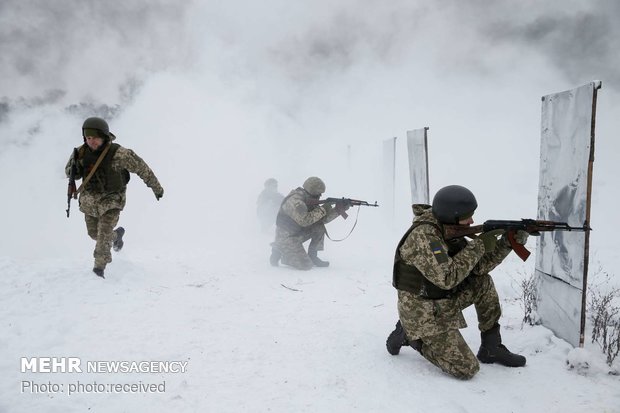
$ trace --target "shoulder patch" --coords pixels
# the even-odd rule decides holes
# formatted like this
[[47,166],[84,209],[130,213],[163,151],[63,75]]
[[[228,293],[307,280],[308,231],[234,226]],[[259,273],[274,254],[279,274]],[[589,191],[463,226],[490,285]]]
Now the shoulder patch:
[[435,258],[439,264],[442,264],[447,262],[448,260],[448,256],[444,250],[442,245],[441,242],[437,241],[431,241],[430,243],[430,247]]

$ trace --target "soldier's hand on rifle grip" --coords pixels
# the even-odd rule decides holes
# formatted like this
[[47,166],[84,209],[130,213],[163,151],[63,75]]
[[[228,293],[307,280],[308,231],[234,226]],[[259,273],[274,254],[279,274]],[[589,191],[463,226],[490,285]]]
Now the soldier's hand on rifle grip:
[[509,231],[506,235],[507,240],[509,245],[513,250],[523,261],[527,260],[531,253],[524,246],[528,239],[529,235],[526,231],[522,230],[515,231]]
[[529,235],[530,234],[523,230],[517,230],[515,235],[514,236],[515,241],[519,244],[521,245],[525,245],[527,242]]
[[345,200],[345,201],[337,203],[336,206],[340,211],[347,211],[351,206],[349,202]]

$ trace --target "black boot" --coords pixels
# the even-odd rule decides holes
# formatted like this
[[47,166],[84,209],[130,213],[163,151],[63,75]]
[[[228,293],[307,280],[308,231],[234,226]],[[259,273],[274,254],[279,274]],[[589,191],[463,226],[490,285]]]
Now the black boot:
[[496,363],[510,367],[523,367],[526,363],[526,357],[512,353],[501,343],[501,336],[499,331],[500,327],[498,323],[494,327],[487,331],[481,333],[481,345],[477,355],[477,358],[483,363]]
[[116,238],[113,242],[113,247],[114,251],[120,251],[123,247],[124,243],[122,239],[125,232],[124,228],[123,227],[119,227],[113,231],[116,233]]
[[320,267],[328,267],[329,265],[329,261],[324,261],[318,258],[316,250],[308,250],[308,255],[315,266]]
[[94,269],[93,267],[93,272],[98,276],[102,278],[106,278],[104,276],[104,269],[95,267]]
[[277,267],[281,258],[282,255],[276,248],[272,247],[272,252],[270,258],[270,264],[275,267]]
[[402,346],[408,346],[409,342],[407,338],[404,330],[399,319],[399,321],[396,323],[395,330],[391,332],[386,341],[386,347],[389,354],[394,355],[398,355]]
[[396,324],[395,329],[388,337],[386,341],[386,347],[389,354],[394,355],[398,355],[402,346],[410,346],[417,351],[421,353],[422,349],[422,342],[420,339],[412,340],[408,339],[400,321],[400,319]]

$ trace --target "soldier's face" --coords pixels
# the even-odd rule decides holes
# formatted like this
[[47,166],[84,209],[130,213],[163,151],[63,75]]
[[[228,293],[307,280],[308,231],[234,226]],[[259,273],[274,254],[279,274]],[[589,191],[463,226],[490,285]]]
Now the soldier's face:
[[461,220],[458,222],[460,226],[461,225],[470,225],[474,223],[473,216],[466,219]]
[[87,136],[85,138],[87,144],[91,150],[96,150],[100,148],[103,143],[103,139],[101,137]]

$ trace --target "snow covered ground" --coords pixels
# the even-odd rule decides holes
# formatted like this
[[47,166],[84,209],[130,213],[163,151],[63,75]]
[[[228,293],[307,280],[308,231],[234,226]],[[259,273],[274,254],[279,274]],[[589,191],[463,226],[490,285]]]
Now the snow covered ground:
[[[527,367],[514,369],[484,364],[475,379],[465,382],[446,376],[411,349],[404,349],[398,357],[388,355],[384,343],[396,320],[395,291],[391,286],[390,265],[394,243],[376,243],[364,223],[372,220],[371,211],[363,210],[358,228],[346,242],[328,244],[324,256],[333,262],[329,268],[302,272],[283,267],[271,268],[267,261],[269,236],[249,237],[251,243],[216,249],[172,244],[148,248],[136,244],[135,229],[128,225],[125,247],[108,267],[105,281],[91,274],[88,246],[68,249],[66,256],[36,260],[0,259],[1,345],[0,412],[43,411],[47,412],[200,411],[218,412],[265,411],[281,412],[416,411],[473,412],[491,411],[512,412],[615,412],[620,411],[620,378],[609,374],[598,346],[587,343],[585,349],[576,350],[542,326],[522,326],[517,283],[525,265],[511,258],[493,274],[503,300],[503,337],[510,349],[528,357]],[[20,357],[79,357],[83,364],[90,361],[188,361],[186,373],[20,373]],[[145,383],[161,385],[166,382],[162,393],[97,392],[93,385]],[[462,332],[474,351],[480,343],[473,308],[465,311],[469,327]],[[23,382],[64,385],[59,393],[22,391]],[[68,394],[69,385],[83,384],[81,393]]]
[[[160,0],[156,2],[57,2],[9,0],[2,4],[0,77],[0,225],[0,412],[373,412],[398,411],[493,412],[620,412],[620,375],[611,375],[599,347],[586,337],[585,349],[574,349],[542,326],[522,326],[518,282],[533,273],[534,256],[525,264],[512,256],[492,274],[503,302],[502,335],[509,349],[527,356],[527,365],[517,370],[486,364],[470,382],[449,378],[409,348],[394,358],[385,351],[385,340],[397,319],[395,290],[391,286],[391,268],[395,246],[411,220],[408,182],[398,180],[395,210],[387,208],[381,179],[382,141],[396,137],[402,144],[407,130],[429,127],[429,177],[431,197],[442,185],[461,184],[473,190],[479,202],[475,220],[535,218],[540,157],[540,97],[600,79],[592,204],[590,276],[600,267],[618,287],[619,253],[615,225],[618,207],[620,82],[617,74],[618,4],[607,0],[498,2],[318,0],[311,2],[233,0],[225,2]],[[64,214],[66,185],[63,168],[74,146],[81,145],[80,127],[86,116],[105,116],[120,145],[133,149],[151,165],[166,191],[159,203],[135,175],[129,184],[128,203],[119,223],[127,229],[125,249],[115,255],[103,281],[92,274],[92,244],[75,200],[68,220]],[[328,196],[345,196],[379,202],[382,207],[362,209],[353,235],[342,243],[327,242],[324,256],[332,266],[305,272],[268,266],[270,234],[257,233],[254,204],[266,178],[276,177],[284,194],[314,174],[326,180]],[[187,362],[185,373],[21,372],[21,359],[35,357],[79,358],[82,362]],[[469,327],[461,332],[475,352],[480,344],[473,308],[465,312]],[[335,239],[348,233],[353,219],[332,222],[328,229]],[[407,165],[397,160],[397,178],[406,177]],[[145,393],[150,384],[162,392]]]

